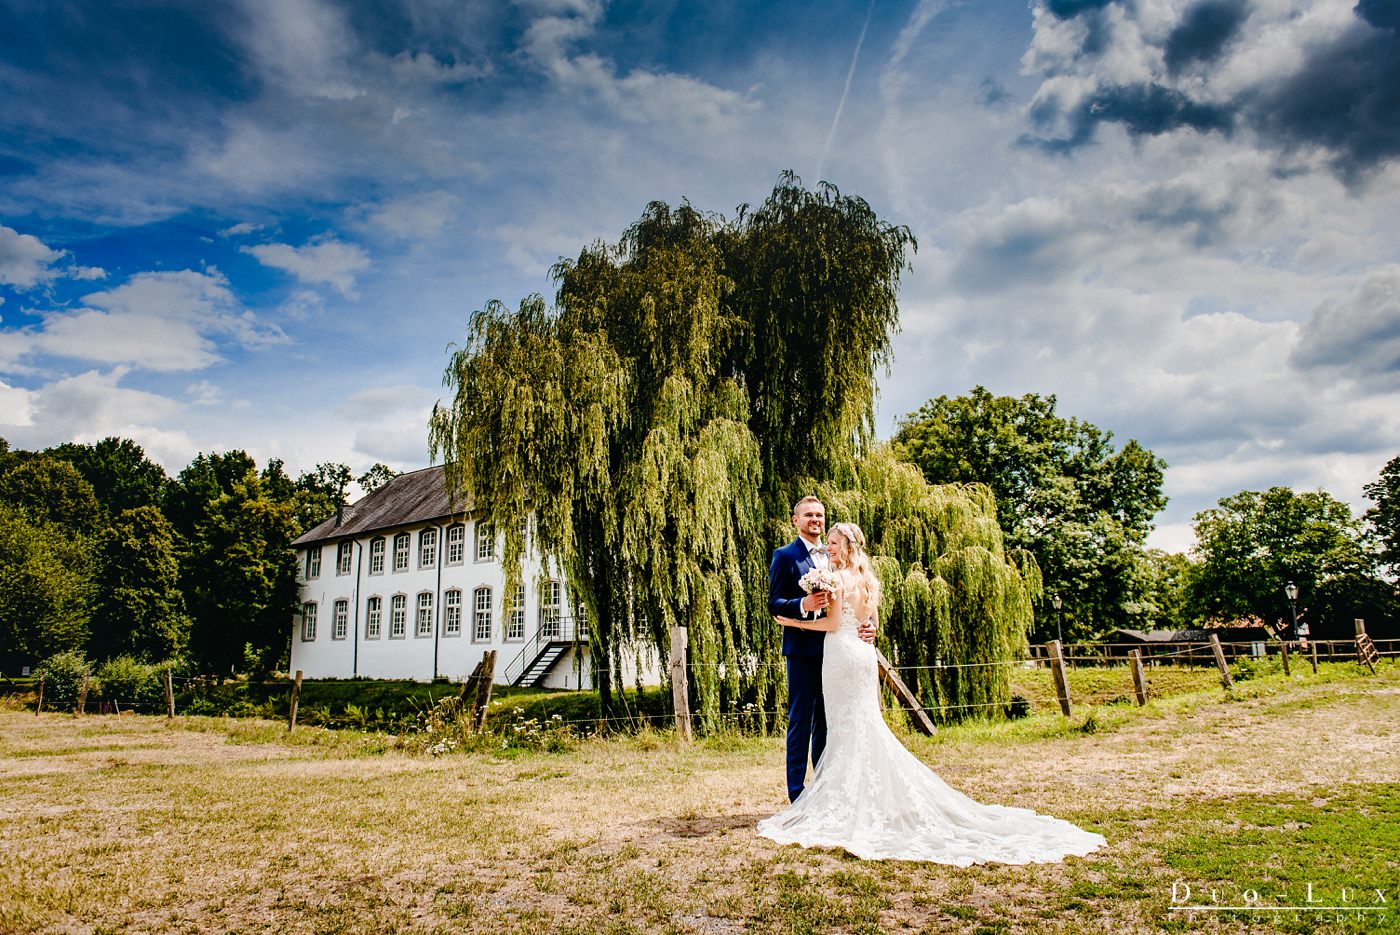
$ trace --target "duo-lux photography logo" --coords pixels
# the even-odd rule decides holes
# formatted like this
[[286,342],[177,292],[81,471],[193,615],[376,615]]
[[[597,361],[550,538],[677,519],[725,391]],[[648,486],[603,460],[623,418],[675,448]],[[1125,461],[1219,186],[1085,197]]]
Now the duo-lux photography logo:
[[1314,919],[1340,922],[1365,918],[1371,921],[1384,921],[1390,910],[1390,893],[1381,887],[1358,885],[1320,887],[1308,882],[1289,887],[1267,886],[1237,886],[1177,880],[1171,886],[1169,912],[1178,917],[1185,916],[1188,921],[1196,917],[1231,912],[1251,913],[1258,918],[1290,914],[1299,919],[1305,914]]

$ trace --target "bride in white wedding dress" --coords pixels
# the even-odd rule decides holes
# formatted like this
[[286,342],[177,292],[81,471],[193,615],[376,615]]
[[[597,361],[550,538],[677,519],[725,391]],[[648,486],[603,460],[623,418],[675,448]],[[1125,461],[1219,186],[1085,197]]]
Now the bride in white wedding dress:
[[860,858],[926,861],[963,866],[987,862],[1018,864],[1058,861],[1067,856],[1086,854],[1106,844],[1104,838],[1062,820],[1021,808],[981,804],[950,787],[901,744],[886,726],[881,710],[875,647],[860,640],[857,621],[873,618],[878,608],[881,588],[864,551],[864,535],[856,524],[837,523],[828,537],[829,561],[841,580],[825,620],[783,622],[827,631],[823,647],[822,684],[828,731],[827,744],[808,785],[788,809],[758,823],[758,833],[779,843],[844,849]]

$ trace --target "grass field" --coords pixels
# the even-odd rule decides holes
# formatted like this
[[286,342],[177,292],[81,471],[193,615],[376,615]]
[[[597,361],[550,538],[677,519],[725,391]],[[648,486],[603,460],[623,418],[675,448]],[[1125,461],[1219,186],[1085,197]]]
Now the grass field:
[[684,746],[667,732],[579,742],[566,752],[412,756],[372,735],[299,728],[292,736],[276,722],[207,718],[97,717],[0,709],[0,932],[713,932],[1035,932],[1400,931],[1400,680],[1400,668],[1387,661],[1374,676],[1349,665],[1250,679],[1226,697],[1217,684],[1189,685],[1142,708],[1118,702],[1122,672],[1075,677],[1082,702],[1068,721],[1035,673],[1018,674],[1017,689],[1033,700],[1034,716],[1009,723],[965,725],[907,743],[948,781],[981,800],[1032,807],[1104,833],[1110,845],[1100,853],[1054,865],[957,868],[898,862],[863,862],[841,853],[780,847],[754,835],[753,823],[783,806],[781,739],[723,736]]

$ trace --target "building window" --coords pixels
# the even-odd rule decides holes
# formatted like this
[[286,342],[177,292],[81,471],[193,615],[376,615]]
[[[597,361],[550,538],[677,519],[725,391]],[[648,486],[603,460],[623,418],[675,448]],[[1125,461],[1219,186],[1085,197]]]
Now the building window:
[[433,594],[429,592],[423,592],[418,595],[416,625],[416,637],[430,637],[433,633]]
[[345,640],[348,633],[348,601],[343,599],[335,601],[334,608],[333,629],[332,638],[336,640]]
[[384,570],[385,548],[385,541],[382,537],[371,540],[370,547],[369,574],[374,575],[382,574]]
[[391,598],[390,628],[389,637],[393,639],[401,639],[405,637],[406,623],[406,595],[398,594]]
[[410,544],[411,538],[409,533],[405,532],[394,536],[393,553],[393,572],[407,571],[409,565]]
[[462,564],[464,559],[465,524],[456,524],[448,527],[447,532],[447,553],[446,560],[448,565],[457,565]]
[[507,626],[506,639],[510,641],[522,641],[525,636],[525,589],[523,584],[516,587]]
[[495,538],[494,531],[489,524],[477,523],[475,536],[476,542],[476,562],[493,562],[495,553]]
[[367,604],[366,624],[365,639],[379,639],[381,635],[382,611],[382,598],[378,596],[369,597]]
[[338,544],[337,551],[337,575],[348,575],[352,573],[353,553],[353,542],[349,541],[343,541]]
[[460,590],[450,589],[444,593],[444,636],[455,637],[461,635],[461,602],[462,594]]
[[306,554],[305,565],[305,578],[310,579],[319,577],[321,565],[321,559],[322,547],[318,545],[309,547]]
[[481,587],[474,590],[474,620],[473,641],[478,642],[487,642],[491,640],[492,620],[492,600],[490,588]]
[[560,632],[560,604],[561,594],[560,583],[556,580],[549,580],[544,583],[542,592],[540,612],[540,636],[546,639],[558,639]]
[[317,612],[317,603],[309,602],[302,605],[302,626],[301,639],[308,642],[316,640]]
[[587,613],[585,604],[581,595],[574,593],[570,595],[570,608],[572,613],[575,626],[575,631],[577,634],[586,635]]
[[419,568],[429,569],[437,566],[437,529],[427,529],[420,532],[419,537]]

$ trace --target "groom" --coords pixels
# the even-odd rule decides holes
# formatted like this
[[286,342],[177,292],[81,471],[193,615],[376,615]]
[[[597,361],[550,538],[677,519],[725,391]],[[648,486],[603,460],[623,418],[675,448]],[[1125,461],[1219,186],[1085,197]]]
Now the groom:
[[[789,625],[784,627],[782,651],[787,663],[789,707],[788,712],[786,773],[789,798],[793,802],[804,789],[809,751],[813,765],[819,761],[826,742],[826,723],[821,680],[824,632],[806,630]],[[830,594],[824,590],[806,594],[800,584],[801,577],[813,568],[829,568],[824,540],[825,514],[823,503],[813,495],[798,500],[793,509],[792,520],[799,538],[774,551],[770,568],[769,610],[775,617],[814,621],[830,603]],[[874,623],[861,624],[860,635],[866,642],[874,642]]]

